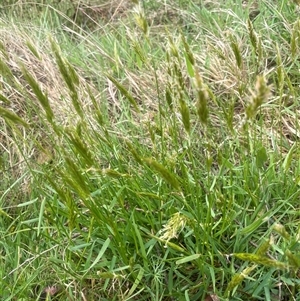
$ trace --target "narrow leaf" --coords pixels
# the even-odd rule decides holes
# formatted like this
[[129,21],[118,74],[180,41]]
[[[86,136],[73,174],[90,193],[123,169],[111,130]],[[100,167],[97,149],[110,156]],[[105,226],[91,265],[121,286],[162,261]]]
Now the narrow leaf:
[[297,143],[294,143],[292,147],[290,149],[287,155],[286,156],[282,166],[284,171],[287,172],[289,170],[292,160],[294,152],[297,147]]
[[107,238],[98,254],[96,258],[92,264],[86,271],[87,272],[93,268],[100,260],[103,256],[106,250],[109,246],[111,241],[110,238]]
[[194,254],[189,256],[188,256],[176,261],[177,266],[178,265],[192,261],[197,259],[202,255],[200,254]]

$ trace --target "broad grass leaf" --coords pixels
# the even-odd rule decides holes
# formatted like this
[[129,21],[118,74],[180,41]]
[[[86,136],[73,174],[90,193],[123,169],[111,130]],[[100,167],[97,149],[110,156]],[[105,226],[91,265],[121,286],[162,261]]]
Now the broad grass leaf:
[[194,254],[183,258],[176,261],[177,266],[178,265],[192,261],[197,259],[202,255],[200,254]]
[[124,299],[127,300],[127,297],[129,300],[129,298],[134,292],[142,280],[144,275],[145,271],[141,266],[138,274],[139,275],[137,275],[133,284],[131,288],[128,293]]
[[238,232],[241,232],[239,233],[244,235],[247,234],[252,233],[259,227],[269,219],[261,217],[260,218],[256,220],[246,227],[242,229]]

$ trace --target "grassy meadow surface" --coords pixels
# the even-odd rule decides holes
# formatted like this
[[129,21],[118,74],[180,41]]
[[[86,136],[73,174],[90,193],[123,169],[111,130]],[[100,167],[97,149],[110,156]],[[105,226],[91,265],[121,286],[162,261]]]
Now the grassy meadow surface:
[[124,1],[92,1],[89,6],[75,1],[45,1],[41,4],[23,1],[3,1],[0,14],[0,296],[1,301],[18,300],[66,300],[70,301],[117,300],[189,301],[252,300],[300,300],[300,146],[300,76],[300,22],[298,1],[281,0],[243,1],[239,0],[209,1],[194,0]]

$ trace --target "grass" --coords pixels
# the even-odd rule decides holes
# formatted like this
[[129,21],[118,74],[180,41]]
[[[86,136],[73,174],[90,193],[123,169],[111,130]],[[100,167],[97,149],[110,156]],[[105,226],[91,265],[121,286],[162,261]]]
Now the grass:
[[0,123],[1,163],[0,187],[1,279],[0,292],[1,300],[206,300],[300,300],[299,201],[300,166],[299,161],[299,21],[297,4],[287,0],[254,2],[230,1],[166,1],[161,3],[145,2],[141,4],[122,2],[122,12],[119,5],[101,6],[101,15],[111,16],[108,20],[93,16],[84,25],[68,17],[66,7],[56,8],[31,4],[31,10],[12,11],[10,6],[5,7],[7,15],[0,17],[1,65]]

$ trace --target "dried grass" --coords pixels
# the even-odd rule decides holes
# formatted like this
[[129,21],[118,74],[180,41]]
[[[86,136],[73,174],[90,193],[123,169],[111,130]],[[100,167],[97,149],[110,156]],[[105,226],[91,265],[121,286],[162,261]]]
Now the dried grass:
[[[1,93],[5,98],[9,100],[9,103],[0,100],[0,105],[13,112],[20,117],[27,121],[30,125],[29,129],[19,128],[19,138],[12,134],[16,131],[11,130],[4,120],[0,118],[0,140],[1,152],[9,158],[5,163],[4,169],[9,181],[20,178],[28,169],[28,162],[36,163],[41,163],[48,162],[53,154],[51,131],[47,125],[46,118],[41,114],[42,110],[40,103],[28,83],[25,79],[21,69],[22,65],[31,74],[42,90],[48,97],[56,122],[62,126],[75,125],[79,118],[71,102],[67,86],[64,82],[59,72],[57,65],[53,56],[49,51],[51,49],[49,40],[46,37],[43,44],[37,44],[34,39],[35,35],[42,34],[47,34],[36,31],[39,29],[29,28],[22,30],[20,26],[12,26],[12,24],[3,24],[0,29],[0,40],[3,45],[3,50],[0,54],[0,58],[5,65],[11,70],[12,77],[8,75],[4,75],[0,76],[0,81]],[[85,79],[79,75],[80,84],[78,90],[79,98],[83,107],[87,107],[91,104]],[[26,177],[23,182],[22,186],[24,191],[30,192],[29,185],[30,179]],[[41,146],[41,149],[32,148],[34,141]],[[90,91],[96,90],[89,84]],[[24,157],[28,159],[27,163],[24,161]],[[31,30],[30,34],[27,33]]]

